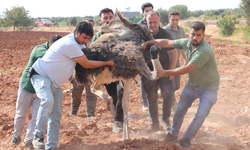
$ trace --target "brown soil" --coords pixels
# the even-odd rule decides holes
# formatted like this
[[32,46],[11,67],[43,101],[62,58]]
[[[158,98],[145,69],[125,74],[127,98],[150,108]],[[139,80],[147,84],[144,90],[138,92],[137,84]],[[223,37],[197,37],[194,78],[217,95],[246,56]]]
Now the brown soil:
[[[205,122],[196,136],[191,142],[194,146],[193,150],[235,150],[250,149],[250,106],[249,102],[250,98],[250,64],[250,43],[234,43],[230,41],[223,41],[207,36],[206,40],[211,44],[214,49],[218,64],[221,78],[220,88],[217,103],[215,104]],[[162,143],[166,133],[163,129],[156,133],[149,135],[145,132],[150,123],[148,112],[143,112],[141,102],[139,84],[133,83],[130,96],[129,122],[131,140],[123,140],[123,133],[112,133],[113,120],[110,114],[106,109],[103,99],[98,99],[95,119],[86,119],[86,98],[84,94],[82,97],[82,103],[77,116],[70,116],[70,85],[67,81],[63,86],[64,91],[63,110],[58,148],[61,150],[86,150],[108,150],[112,149],[117,150],[125,149],[129,150],[146,149],[164,150],[167,149],[172,150],[185,149],[173,143]],[[47,41],[54,34],[66,35],[68,32],[48,32],[26,31],[18,31],[14,32],[0,32],[0,105],[1,110],[0,115],[0,149],[5,150],[21,150],[25,149],[23,145],[15,146],[10,146],[9,143],[11,141],[14,123],[14,118],[16,109],[15,105],[17,97],[18,84],[22,72],[26,66],[31,52],[34,47]],[[196,100],[186,115],[181,129],[179,137],[182,136],[195,115],[199,102],[200,101]],[[187,80],[188,76],[182,74],[181,85],[181,89],[176,92],[176,97],[178,98]],[[29,114],[22,139],[24,138],[31,115]],[[161,110],[162,104],[159,104],[159,114],[163,114]],[[136,81],[140,82],[138,76]]]

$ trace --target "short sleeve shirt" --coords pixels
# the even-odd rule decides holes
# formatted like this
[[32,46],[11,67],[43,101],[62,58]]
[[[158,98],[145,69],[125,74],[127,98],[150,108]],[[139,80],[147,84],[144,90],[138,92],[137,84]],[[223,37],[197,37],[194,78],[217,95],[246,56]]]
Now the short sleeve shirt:
[[96,41],[103,33],[100,31],[98,31],[94,37],[92,39],[92,43]]
[[73,33],[70,34],[60,39],[54,43],[53,44],[42,58],[39,58],[33,66],[33,67],[38,73],[47,77],[51,80],[54,86],[58,88],[60,87],[69,79],[73,72],[76,64],[76,62],[73,58],[81,57],[85,54],[81,50],[84,46],[77,43],[74,37]]
[[192,88],[215,88],[219,87],[220,81],[219,71],[218,70],[216,60],[213,49],[212,48],[204,39],[201,44],[193,50],[192,51],[191,43],[189,39],[183,38],[184,39],[174,40],[172,45],[176,48],[183,49],[185,52],[187,59],[188,64],[189,62],[198,67],[190,72],[189,73],[189,79],[186,85]]
[[146,25],[147,27],[147,22],[145,18],[141,19],[138,23],[139,24]]
[[[177,39],[185,38],[185,33],[183,28],[179,26],[176,27],[178,28],[177,31],[173,29],[171,25],[169,24],[165,26],[164,25],[163,29],[167,30],[171,35],[174,40]],[[178,59],[180,55],[180,49],[176,49],[178,53]]]

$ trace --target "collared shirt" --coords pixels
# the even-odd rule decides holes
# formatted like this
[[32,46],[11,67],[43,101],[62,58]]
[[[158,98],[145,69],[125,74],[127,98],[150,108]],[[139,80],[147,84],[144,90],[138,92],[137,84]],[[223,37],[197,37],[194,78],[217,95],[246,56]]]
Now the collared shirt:
[[98,31],[94,37],[92,39],[92,43],[96,41],[103,33],[104,32]]
[[[177,28],[177,31],[173,29],[171,25],[169,24],[163,27],[163,29],[164,29],[171,33],[172,37],[174,40],[177,39],[185,38],[185,33],[183,28],[178,25],[177,26],[178,30]],[[176,49],[178,54],[178,59],[180,55],[180,49]]]
[[145,18],[141,19],[138,23],[138,24],[142,24],[147,26],[147,22]]
[[191,88],[215,88],[219,87],[220,81],[219,71],[218,70],[216,60],[213,49],[212,48],[204,39],[201,44],[193,50],[192,49],[191,43],[189,39],[185,38],[181,39],[175,40],[173,42],[173,46],[177,48],[182,49],[184,50],[187,58],[187,63],[191,63],[197,67],[189,73],[189,79],[187,83],[187,85]]

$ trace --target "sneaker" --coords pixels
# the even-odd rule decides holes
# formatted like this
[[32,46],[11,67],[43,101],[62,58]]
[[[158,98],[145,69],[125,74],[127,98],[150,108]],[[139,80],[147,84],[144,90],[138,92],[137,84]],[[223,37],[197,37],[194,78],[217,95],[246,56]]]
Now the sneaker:
[[15,137],[13,136],[11,141],[10,144],[11,145],[19,145],[21,142],[21,137]]
[[35,136],[32,143],[34,148],[37,149],[45,149],[44,138],[43,136],[39,136],[35,135]]
[[148,105],[144,105],[143,103],[143,106],[142,111],[148,111],[149,107],[148,109]]
[[146,131],[146,133],[150,134],[158,131],[159,129],[159,124],[157,123],[151,123],[149,127]]
[[57,150],[57,146],[54,146],[48,149],[45,150]]
[[182,138],[180,141],[180,146],[187,148],[191,148],[192,146],[190,140],[186,138],[186,139],[183,140]]
[[89,119],[93,119],[96,118],[94,114],[87,114],[87,118]]
[[28,148],[32,150],[33,150],[33,144],[32,143],[33,139],[30,140],[25,142],[24,145]]
[[168,133],[164,139],[163,142],[173,142],[177,140],[178,138],[178,136],[173,136],[169,131]]
[[164,120],[161,121],[161,125],[165,131],[170,131],[171,129],[170,121],[169,118],[164,121]]
[[123,132],[123,122],[115,121],[114,123],[112,132],[115,133]]
[[77,116],[77,111],[73,111],[72,110],[71,115],[73,115]]

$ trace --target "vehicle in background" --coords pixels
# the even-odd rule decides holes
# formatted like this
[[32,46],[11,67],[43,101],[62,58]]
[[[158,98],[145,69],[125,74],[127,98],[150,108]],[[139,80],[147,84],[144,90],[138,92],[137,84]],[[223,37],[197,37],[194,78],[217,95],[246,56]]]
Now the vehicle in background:
[[46,19],[38,19],[35,21],[35,25],[36,27],[41,26],[48,27],[53,25],[54,24],[50,21]]

